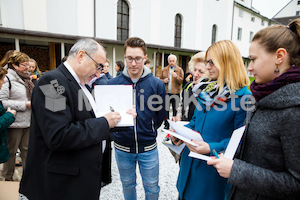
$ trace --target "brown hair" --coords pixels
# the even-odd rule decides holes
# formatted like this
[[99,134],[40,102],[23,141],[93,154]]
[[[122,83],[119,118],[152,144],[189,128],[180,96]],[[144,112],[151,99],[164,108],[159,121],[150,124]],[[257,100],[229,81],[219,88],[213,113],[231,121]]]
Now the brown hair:
[[0,66],[3,67],[7,64],[9,58],[13,53],[15,50],[8,50],[5,54],[4,56],[0,62]]
[[261,30],[255,34],[255,35],[252,40],[257,42],[264,47],[266,51],[272,53],[276,52],[279,48],[283,48],[288,52],[290,61],[290,65],[293,65],[300,66],[300,18],[298,18],[290,22],[288,26],[278,25],[270,26]]
[[127,47],[138,47],[142,49],[144,53],[145,56],[147,53],[147,46],[145,42],[140,38],[136,37],[130,37],[132,38],[128,38],[125,43],[124,46],[124,52],[126,52]]
[[28,55],[22,52],[16,51],[14,51],[12,55],[9,57],[8,62],[8,64],[7,62],[9,68],[13,68],[12,64],[13,65],[14,64],[18,66],[20,65],[18,64],[25,62],[29,62],[30,58]]
[[151,59],[147,58],[144,64],[150,64],[151,63]]
[[0,81],[7,73],[7,69],[6,69],[2,67],[0,67]]

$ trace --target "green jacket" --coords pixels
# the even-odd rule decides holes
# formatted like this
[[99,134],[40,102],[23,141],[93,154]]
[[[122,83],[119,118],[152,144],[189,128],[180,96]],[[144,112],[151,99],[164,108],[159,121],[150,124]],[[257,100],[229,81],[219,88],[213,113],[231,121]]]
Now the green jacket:
[[15,121],[15,117],[12,113],[8,112],[3,108],[2,103],[0,100],[0,163],[3,163],[7,161],[9,157],[9,151],[7,147],[7,128]]

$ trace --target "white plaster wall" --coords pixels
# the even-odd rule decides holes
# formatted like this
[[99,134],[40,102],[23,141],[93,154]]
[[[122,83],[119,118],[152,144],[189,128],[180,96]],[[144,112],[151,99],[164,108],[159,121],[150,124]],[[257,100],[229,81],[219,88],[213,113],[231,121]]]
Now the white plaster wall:
[[83,36],[93,37],[94,35],[94,1],[92,0],[77,0],[77,34]]
[[296,16],[296,11],[300,11],[300,5],[297,5],[298,0],[294,0],[291,2],[275,15],[274,18],[287,17],[292,16]]
[[23,4],[24,22],[24,29],[29,30],[41,31],[46,32],[47,30],[47,17],[46,12],[47,14],[46,4],[46,0],[38,0],[40,1],[32,0],[23,0]]
[[4,27],[14,28],[19,29],[24,29],[24,20],[23,15],[24,17],[23,10],[23,1],[21,0],[1,0],[1,8],[2,22]]
[[[240,7],[236,6],[235,5],[234,16],[234,20],[233,29],[232,40],[238,47],[243,57],[248,57],[249,55],[250,39],[250,34],[251,30],[253,32],[253,36],[260,30],[268,26],[268,22],[266,20],[262,26],[261,21],[264,18],[259,17],[256,15],[254,15],[246,10],[244,10],[244,16],[242,17],[239,16],[239,11]],[[237,40],[238,31],[238,27],[242,28],[242,40]],[[255,22],[251,22],[251,18],[253,15],[255,18]]]
[[47,0],[47,31],[51,33],[55,33],[73,35],[78,35],[77,30],[78,24],[77,1],[71,0]]

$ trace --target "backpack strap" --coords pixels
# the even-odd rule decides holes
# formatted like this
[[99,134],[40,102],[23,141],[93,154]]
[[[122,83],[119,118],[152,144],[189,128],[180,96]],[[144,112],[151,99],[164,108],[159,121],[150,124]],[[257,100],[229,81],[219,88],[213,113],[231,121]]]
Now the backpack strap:
[[7,81],[8,79],[9,87],[9,91],[11,91],[11,86],[12,88],[11,83],[11,82],[8,76],[6,74]]

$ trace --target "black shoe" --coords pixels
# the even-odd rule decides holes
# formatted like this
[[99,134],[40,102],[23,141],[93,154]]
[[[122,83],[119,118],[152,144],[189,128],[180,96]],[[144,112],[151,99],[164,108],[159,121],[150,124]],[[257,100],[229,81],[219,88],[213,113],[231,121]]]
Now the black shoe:
[[22,166],[22,162],[18,162],[20,163],[16,163],[15,166],[17,167],[21,167]]

